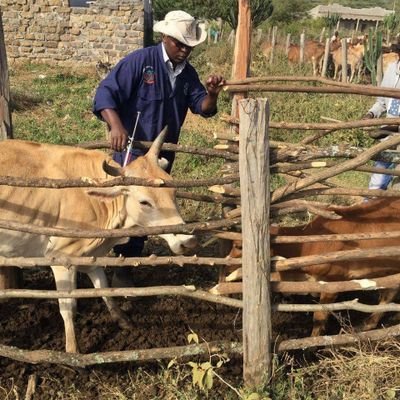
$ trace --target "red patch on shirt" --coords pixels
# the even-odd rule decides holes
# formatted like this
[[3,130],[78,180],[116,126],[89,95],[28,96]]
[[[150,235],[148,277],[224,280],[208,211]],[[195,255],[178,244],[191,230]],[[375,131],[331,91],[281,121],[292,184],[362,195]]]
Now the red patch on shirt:
[[154,84],[155,82],[155,75],[154,68],[151,66],[145,66],[143,70],[143,77],[144,83],[149,84]]

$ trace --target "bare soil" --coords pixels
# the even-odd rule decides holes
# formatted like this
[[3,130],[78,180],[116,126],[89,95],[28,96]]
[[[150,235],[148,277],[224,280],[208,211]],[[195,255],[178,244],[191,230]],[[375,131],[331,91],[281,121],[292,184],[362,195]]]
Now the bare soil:
[[[218,340],[242,341],[242,313],[238,309],[188,298],[159,296],[129,299],[118,299],[120,306],[133,322],[133,331],[123,330],[112,320],[102,299],[79,299],[76,326],[79,345],[82,353],[128,350],[187,345],[187,335],[192,331],[197,333],[201,339],[208,342]],[[30,375],[34,374],[38,381],[32,400],[63,399],[119,399],[117,395],[104,395],[104,386],[118,384],[122,391],[131,394],[126,398],[139,399],[154,399],[163,398],[163,386],[147,385],[145,390],[132,384],[132,377],[140,368],[151,374],[155,373],[168,363],[122,363],[82,368],[75,368],[46,364],[26,364],[5,358],[0,358],[0,399],[12,399],[23,398]],[[0,304],[0,344],[26,349],[47,349],[64,351],[64,332],[63,323],[55,300],[12,299]],[[210,288],[217,282],[218,270],[212,267],[188,266],[184,268],[169,266],[165,267],[144,267],[135,269],[132,275],[135,287],[190,284],[204,288]],[[306,336],[311,332],[312,314],[298,314],[276,313],[273,317],[274,335],[277,340]],[[53,277],[48,269],[23,270],[24,287],[28,289],[55,289]],[[239,357],[231,360],[223,369],[221,373],[231,384],[240,386],[242,377],[242,361]],[[79,287],[92,287],[89,280],[83,273],[78,279]],[[340,321],[331,318],[330,330],[337,333]],[[296,297],[297,302],[308,302],[313,301],[309,296]],[[157,240],[159,256],[166,252]],[[217,253],[218,249],[204,249],[208,255]],[[69,393],[79,393],[79,397],[74,397]],[[274,301],[288,301],[276,297]],[[153,252],[154,248],[148,249],[147,253]]]
[[[185,298],[160,296],[129,299],[118,299],[120,306],[132,321],[134,327],[133,331],[123,330],[112,320],[102,299],[83,299],[78,301],[78,311],[75,323],[78,342],[82,353],[143,349],[183,345],[187,345],[187,336],[191,330],[199,335],[204,341],[224,340],[241,341],[241,311],[231,307]],[[115,381],[117,372],[122,386],[129,385],[129,374],[134,372],[138,365],[133,363],[113,364],[82,369],[51,365],[30,365],[0,357],[0,387],[8,391],[17,390],[22,397],[25,392],[29,376],[34,373],[37,378],[37,389],[32,399],[45,399],[66,398],[65,389],[74,386],[75,390],[86,394],[81,398],[99,399],[98,377],[104,383],[108,380]],[[65,345],[63,323],[55,300],[11,299],[0,304],[0,344],[31,350],[44,349],[63,351]],[[217,269],[192,266],[182,268],[169,266],[160,268],[143,267],[135,269],[132,274],[134,286],[141,287],[147,286],[193,284],[199,287],[211,287],[217,282]],[[54,279],[49,269],[23,270],[24,289],[55,289]],[[241,379],[241,371],[240,362],[234,362],[229,367],[231,376]],[[81,274],[78,279],[78,287],[91,287],[91,283],[85,274]],[[141,366],[152,371],[161,367],[155,363],[146,363]],[[0,399],[14,398],[18,397],[8,397],[0,391]]]

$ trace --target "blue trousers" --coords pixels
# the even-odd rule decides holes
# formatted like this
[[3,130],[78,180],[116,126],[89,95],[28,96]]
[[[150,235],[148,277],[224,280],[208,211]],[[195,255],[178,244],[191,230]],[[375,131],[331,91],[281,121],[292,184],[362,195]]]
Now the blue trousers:
[[[392,175],[373,173],[370,178],[369,187],[369,189],[379,189],[386,190],[393,178],[393,176]],[[389,162],[377,161],[376,161],[373,167],[390,169],[394,168],[394,164]]]
[[[128,242],[123,244],[114,246],[114,251],[117,256],[122,255],[120,256],[127,257],[137,257],[141,256],[142,251],[144,247],[144,244],[147,239],[147,236],[143,237],[131,237]],[[122,166],[125,159],[126,152],[125,151],[121,152],[115,152],[112,158]],[[136,154],[132,152],[128,160],[129,164],[133,159],[137,158],[140,153],[136,153]]]

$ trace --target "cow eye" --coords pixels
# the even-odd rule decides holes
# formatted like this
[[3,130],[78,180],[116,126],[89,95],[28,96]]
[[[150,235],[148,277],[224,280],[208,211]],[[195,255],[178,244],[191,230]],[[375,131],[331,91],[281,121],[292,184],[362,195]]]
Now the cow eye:
[[140,205],[144,207],[152,207],[152,205],[149,201],[145,200],[141,200],[143,201],[140,201]]

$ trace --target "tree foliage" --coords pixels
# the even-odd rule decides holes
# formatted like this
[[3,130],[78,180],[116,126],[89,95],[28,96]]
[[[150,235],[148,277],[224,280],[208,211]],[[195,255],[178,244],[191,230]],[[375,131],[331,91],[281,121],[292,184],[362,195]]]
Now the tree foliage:
[[303,17],[308,9],[309,8],[305,0],[273,0],[273,12],[270,19],[272,23],[288,23],[295,20]]
[[[204,0],[200,2],[193,0],[153,0],[154,18],[157,20],[163,19],[166,13],[172,10],[182,9],[196,17],[206,19],[215,19],[219,16],[225,22],[227,22],[234,30],[237,26],[238,18],[238,0]],[[273,0],[249,0],[251,12],[252,25],[255,28],[262,22],[269,18],[273,11]]]
[[384,17],[383,23],[384,27],[388,30],[393,31],[399,26],[400,22],[400,17],[394,13],[392,14],[390,14]]

